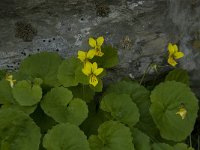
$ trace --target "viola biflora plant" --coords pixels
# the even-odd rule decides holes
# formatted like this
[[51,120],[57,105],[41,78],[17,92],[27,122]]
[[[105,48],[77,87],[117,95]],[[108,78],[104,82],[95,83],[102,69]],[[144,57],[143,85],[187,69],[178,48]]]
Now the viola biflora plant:
[[[102,80],[106,74],[106,69],[112,68],[118,64],[118,59],[117,50],[110,46],[105,46],[103,36],[96,39],[90,38],[88,44],[92,47],[88,51],[78,50],[78,56],[64,59],[60,57],[57,53],[49,52],[43,52],[30,56],[23,60],[18,71],[8,73],[0,82],[0,150],[41,150],[45,149],[50,150],[193,150],[193,148],[185,144],[185,141],[192,131],[197,117],[198,105],[198,101],[194,94],[189,87],[189,77],[185,70],[174,68],[165,78],[165,80],[157,85],[150,91],[136,81],[127,79],[112,83],[104,88]],[[184,54],[178,50],[176,45],[169,44],[168,48],[169,52],[169,56],[168,63],[174,67],[178,64],[175,60],[181,58]]]

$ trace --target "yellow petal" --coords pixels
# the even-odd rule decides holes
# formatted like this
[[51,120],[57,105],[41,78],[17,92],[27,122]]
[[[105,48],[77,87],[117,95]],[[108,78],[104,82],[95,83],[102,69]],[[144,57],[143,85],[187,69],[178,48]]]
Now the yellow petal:
[[174,52],[174,48],[171,42],[170,44],[169,42],[168,46],[168,50],[170,55],[172,55]]
[[173,45],[174,53],[178,52],[178,48],[176,44]]
[[183,107],[181,108],[180,108],[178,112],[176,114],[181,116],[182,119],[185,119],[187,112],[187,110]]
[[97,45],[100,46],[103,44],[104,40],[105,39],[101,36],[102,37],[98,37],[97,40]]
[[173,58],[174,57],[169,56],[168,61],[169,64],[174,67],[178,64],[177,63]]
[[92,50],[89,50],[87,54],[87,58],[91,59],[95,56],[96,50],[94,49],[90,49]]
[[96,72],[94,71],[97,70],[98,66],[96,62],[95,61],[92,65],[92,72]]
[[89,38],[89,44],[91,47],[95,47],[97,44],[96,45],[96,40],[92,38]]
[[100,75],[103,71],[103,68],[99,68],[97,69],[93,72],[96,76]]
[[174,53],[174,58],[177,59],[181,58],[185,55],[184,54],[183,52],[178,52]]
[[98,84],[98,80],[96,76],[94,75],[90,75],[89,83],[93,85],[94,87]]
[[90,62],[86,62],[83,69],[82,70],[83,73],[88,76],[92,73],[92,64]]
[[86,58],[87,52],[82,51],[78,51],[78,59],[79,59],[83,62],[84,62]]

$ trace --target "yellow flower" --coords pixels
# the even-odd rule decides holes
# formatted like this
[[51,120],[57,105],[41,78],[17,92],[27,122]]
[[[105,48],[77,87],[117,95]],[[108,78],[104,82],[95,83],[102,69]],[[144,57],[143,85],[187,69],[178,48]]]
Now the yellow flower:
[[178,52],[178,48],[176,44],[172,45],[172,43],[169,43],[168,46],[169,55],[168,59],[168,63],[174,67],[178,64],[177,63],[175,60],[176,59],[182,58],[184,55],[184,53],[179,51]]
[[6,78],[6,80],[10,82],[11,89],[12,87],[13,89],[14,84],[16,81],[17,80],[13,80],[13,75],[7,75]]
[[176,112],[176,114],[181,116],[182,119],[185,119],[187,112],[186,108],[183,106],[180,107],[178,112]]
[[101,47],[104,41],[104,39],[101,35],[101,37],[98,37],[96,40],[92,38],[89,38],[89,45],[93,48],[95,49],[92,49],[96,51],[95,55],[97,56],[101,56],[100,57],[104,55],[105,54],[101,51]]
[[103,68],[98,68],[97,64],[95,61],[93,64],[89,62],[86,62],[86,63],[83,69],[82,68],[82,72],[86,75],[89,76],[89,84],[93,85],[94,87],[98,84],[98,80],[97,76],[101,74],[103,72]]
[[94,50],[89,50],[88,52],[80,51],[78,51],[78,59],[79,59],[83,62],[85,63],[89,60],[87,59],[92,59],[95,55],[96,51]]

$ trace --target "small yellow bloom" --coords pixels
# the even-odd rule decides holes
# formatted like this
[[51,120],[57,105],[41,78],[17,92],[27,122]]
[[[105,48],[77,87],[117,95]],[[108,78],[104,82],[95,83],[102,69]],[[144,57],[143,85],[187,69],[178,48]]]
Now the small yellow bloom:
[[186,108],[182,105],[179,109],[178,113],[177,111],[176,114],[181,116],[182,119],[185,119],[187,112]]
[[95,49],[92,49],[96,51],[95,55],[97,56],[101,56],[100,57],[104,55],[105,54],[101,51],[101,47],[104,41],[104,39],[101,35],[101,37],[98,37],[96,40],[92,38],[89,38],[89,45],[93,48]]
[[6,78],[6,80],[10,82],[11,89],[12,87],[13,89],[14,84],[16,81],[17,80],[13,80],[13,75],[7,75]]
[[94,50],[89,50],[88,52],[80,51],[78,51],[78,59],[79,59],[83,62],[85,63],[89,60],[87,59],[92,59],[95,55],[96,51]]
[[176,59],[182,58],[184,55],[184,53],[179,51],[178,52],[178,48],[176,44],[172,45],[172,43],[169,43],[168,46],[169,57],[168,58],[168,63],[174,67],[178,64],[177,63],[175,60]]
[[97,76],[101,74],[103,72],[103,68],[98,68],[97,64],[95,61],[93,64],[89,62],[86,62],[86,63],[83,69],[82,68],[82,72],[86,75],[89,76],[89,84],[93,85],[94,87],[98,84],[98,80]]

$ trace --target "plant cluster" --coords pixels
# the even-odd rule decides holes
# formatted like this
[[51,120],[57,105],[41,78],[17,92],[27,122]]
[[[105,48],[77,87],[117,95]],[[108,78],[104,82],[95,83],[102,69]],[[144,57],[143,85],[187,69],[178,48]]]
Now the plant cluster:
[[[96,39],[89,38],[89,45],[93,48],[87,51],[78,51],[78,57],[74,57],[63,59],[57,53],[47,52],[43,52],[30,56],[23,60],[18,71],[7,74],[0,82],[0,150],[37,150],[41,149],[54,150],[194,150],[183,142],[191,134],[197,117],[198,107],[198,101],[194,94],[189,87],[189,78],[187,72],[181,69],[175,69],[166,76],[164,81],[155,86],[151,91],[137,82],[129,79],[125,79],[120,81],[109,84],[107,87],[103,87],[102,79],[106,74],[106,69],[114,67],[118,64],[118,59],[117,50],[110,46],[103,46],[104,38],[100,37]],[[175,67],[176,64],[175,59],[181,58],[184,54],[178,51],[178,46],[169,44],[168,48],[169,52],[169,56],[168,63]]]

